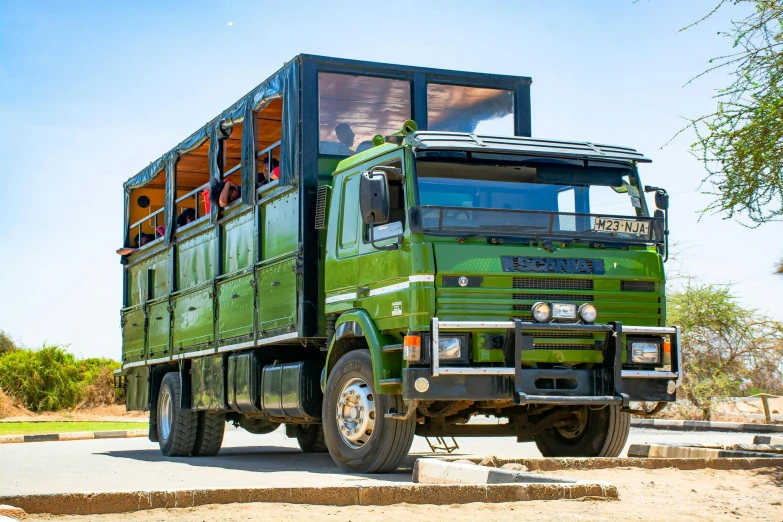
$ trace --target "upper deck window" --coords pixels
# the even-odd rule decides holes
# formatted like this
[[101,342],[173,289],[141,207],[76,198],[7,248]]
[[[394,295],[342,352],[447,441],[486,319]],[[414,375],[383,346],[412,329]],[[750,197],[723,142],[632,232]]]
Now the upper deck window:
[[514,119],[513,91],[506,90],[437,84],[427,84],[428,131],[441,131],[464,132],[489,135],[514,136]]
[[411,102],[410,83],[406,81],[364,76],[328,73],[319,73],[319,152],[323,154],[349,156],[372,147],[372,137],[376,134],[389,135],[400,130],[404,122],[411,118]]
[[189,223],[208,216],[206,199],[208,199],[210,170],[208,157],[209,147],[209,139],[195,149],[181,155],[176,167],[176,182],[175,223],[176,227],[183,227]]

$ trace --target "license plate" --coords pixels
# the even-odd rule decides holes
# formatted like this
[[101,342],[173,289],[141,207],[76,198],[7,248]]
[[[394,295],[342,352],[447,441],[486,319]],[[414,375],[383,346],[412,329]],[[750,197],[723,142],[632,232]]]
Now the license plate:
[[645,236],[649,235],[649,226],[648,222],[608,218],[596,218],[594,223],[593,230],[598,231],[602,231],[624,233],[635,234]]

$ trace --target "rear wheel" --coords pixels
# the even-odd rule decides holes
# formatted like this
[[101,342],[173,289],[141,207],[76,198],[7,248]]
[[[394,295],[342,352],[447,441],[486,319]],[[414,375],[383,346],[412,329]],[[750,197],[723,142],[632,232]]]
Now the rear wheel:
[[215,456],[220,450],[224,436],[226,419],[225,413],[203,412],[198,412],[197,433],[193,453],[194,456]]
[[567,421],[558,426],[547,429],[535,437],[535,443],[544,457],[616,457],[620,455],[626,443],[630,429],[630,415],[626,413],[621,413],[619,405],[609,405],[598,409],[593,409],[586,406],[574,411],[574,418]]
[[328,451],[324,436],[323,425],[311,424],[309,425],[297,425],[295,428],[296,438],[299,445],[303,452],[308,453],[324,453]]
[[385,473],[395,470],[410,449],[415,429],[415,419],[395,420],[385,418],[385,414],[391,410],[402,413],[405,406],[401,396],[376,394],[373,385],[372,361],[368,350],[356,350],[345,355],[337,363],[329,375],[324,396],[323,413],[323,427],[326,444],[333,460],[341,469],[359,473]]
[[198,428],[198,413],[181,408],[181,389],[180,376],[176,371],[165,374],[161,384],[157,406],[157,431],[159,446],[163,454],[167,456],[187,456],[192,454],[195,445]]

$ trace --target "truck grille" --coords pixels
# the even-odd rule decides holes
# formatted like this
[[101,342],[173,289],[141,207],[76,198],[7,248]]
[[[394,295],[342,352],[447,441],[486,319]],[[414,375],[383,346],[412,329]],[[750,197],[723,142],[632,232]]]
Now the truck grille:
[[591,279],[543,278],[521,277],[513,277],[512,288],[517,289],[565,290],[593,291],[595,282]]
[[586,294],[547,294],[543,293],[533,294],[525,294],[517,293],[513,295],[513,299],[523,300],[544,301],[571,301],[588,302],[594,300],[594,296]]

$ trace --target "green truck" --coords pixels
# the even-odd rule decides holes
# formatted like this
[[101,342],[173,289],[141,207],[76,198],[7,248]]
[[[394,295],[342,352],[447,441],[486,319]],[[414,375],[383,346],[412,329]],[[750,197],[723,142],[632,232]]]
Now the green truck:
[[[128,410],[150,410],[150,437],[166,456],[207,456],[220,451],[226,421],[259,435],[283,426],[305,452],[329,452],[339,468],[371,474],[395,470],[415,437],[515,436],[518,441],[534,441],[544,456],[618,456],[627,440],[631,413],[650,416],[674,400],[682,376],[678,329],[665,324],[665,275],[668,195],[664,189],[642,185],[637,167],[650,161],[631,147],[531,138],[530,78],[441,70],[301,55],[124,184],[122,345],[122,367],[114,379],[125,391]],[[476,416],[495,416],[505,421],[492,424],[470,422]],[[654,194],[655,210],[648,208],[644,193]],[[632,409],[631,401],[642,401],[647,409]]]

